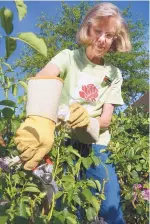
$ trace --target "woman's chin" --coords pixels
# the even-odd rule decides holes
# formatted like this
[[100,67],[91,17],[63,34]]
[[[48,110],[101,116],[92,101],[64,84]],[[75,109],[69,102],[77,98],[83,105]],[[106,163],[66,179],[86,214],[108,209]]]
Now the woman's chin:
[[99,49],[98,51],[97,48],[94,52],[94,55],[97,57],[102,57],[104,55],[104,51]]

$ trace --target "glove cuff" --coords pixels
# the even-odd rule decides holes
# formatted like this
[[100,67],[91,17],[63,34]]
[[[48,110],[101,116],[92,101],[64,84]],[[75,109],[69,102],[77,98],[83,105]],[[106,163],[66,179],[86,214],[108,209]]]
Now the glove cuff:
[[56,124],[57,120],[57,116],[60,99],[63,86],[63,80],[57,77],[43,77],[31,78],[28,82],[27,101],[26,112],[27,116],[33,116],[31,115],[41,116],[49,119],[54,121]]
[[77,128],[73,130],[72,129],[73,134],[77,140],[79,140],[81,143],[88,144],[96,143],[99,139],[100,126],[99,121],[95,118],[90,118],[90,122],[88,126],[88,127]]
[[95,118],[90,118],[90,122],[87,128],[87,132],[90,134],[91,138],[91,140],[92,138],[94,142],[97,142],[99,139],[100,126],[99,121]]

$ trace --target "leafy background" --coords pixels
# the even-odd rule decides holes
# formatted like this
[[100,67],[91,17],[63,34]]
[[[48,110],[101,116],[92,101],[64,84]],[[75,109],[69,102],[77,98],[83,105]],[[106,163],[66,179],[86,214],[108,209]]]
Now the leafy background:
[[[21,223],[68,223],[90,223],[97,214],[102,202],[105,198],[104,191],[105,181],[101,184],[96,180],[89,180],[84,177],[80,178],[80,173],[85,171],[88,167],[97,165],[99,162],[90,149],[89,156],[83,156],[77,149],[65,144],[64,139],[70,136],[69,131],[65,126],[61,126],[57,129],[55,143],[50,153],[51,158],[55,161],[53,172],[53,177],[59,187],[59,191],[53,198],[51,205],[48,206],[45,193],[39,180],[30,172],[26,172],[19,165],[10,167],[6,165],[6,157],[14,157],[18,155],[13,139],[16,131],[20,124],[25,118],[25,110],[27,83],[27,78],[32,76],[48,62],[56,53],[65,48],[73,49],[77,47],[74,37],[83,16],[89,7],[89,3],[81,2],[79,5],[71,7],[68,4],[62,3],[62,12],[56,22],[43,13],[38,19],[36,26],[40,30],[40,34],[36,34],[29,32],[22,32],[14,36],[15,23],[13,23],[13,12],[5,7],[0,9],[1,26],[4,33],[1,37],[5,44],[5,53],[0,59],[0,85],[5,97],[0,103],[0,130],[1,134],[0,141],[0,165],[1,169],[0,182],[0,223],[14,224]],[[128,109],[118,112],[114,115],[110,129],[112,138],[108,148],[111,152],[111,156],[107,162],[115,163],[121,187],[122,205],[127,223],[141,223],[146,224],[149,222],[148,217],[148,201],[142,197],[142,191],[148,188],[148,114],[141,108],[138,109],[127,106],[133,103],[137,98],[148,90],[148,52],[145,44],[147,40],[144,34],[147,30],[147,24],[141,19],[133,22],[129,6],[123,13],[129,24],[133,46],[132,53],[117,54],[109,54],[105,57],[112,63],[120,68],[124,76],[123,95],[126,105]],[[12,65],[8,62],[10,57],[19,45],[19,41],[26,43],[25,49],[21,52],[21,56]],[[27,12],[27,6],[21,1],[15,4],[18,10],[18,17],[21,22]],[[13,102],[10,97],[12,93],[17,102]],[[78,209],[83,218],[82,222],[78,214]],[[16,68],[21,70],[19,74],[15,74]],[[96,194],[91,194],[93,188],[96,190]],[[141,183],[142,188],[134,187]],[[21,73],[25,74],[20,77]]]

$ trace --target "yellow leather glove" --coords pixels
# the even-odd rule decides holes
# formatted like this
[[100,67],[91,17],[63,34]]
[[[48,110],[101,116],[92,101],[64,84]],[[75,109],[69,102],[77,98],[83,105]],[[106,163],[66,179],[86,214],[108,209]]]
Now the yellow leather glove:
[[31,170],[37,166],[38,164],[43,158],[50,150],[51,149],[54,142],[54,138],[55,122],[49,119],[43,117],[37,116],[29,116],[25,121],[25,122],[21,124],[20,128],[17,130],[15,139],[14,139],[17,146],[17,148],[20,153],[20,158],[21,160],[24,164],[24,169],[29,170]]
[[70,108],[70,117],[68,123],[70,127],[74,129],[75,128],[88,126],[89,122],[90,122],[90,118],[88,113],[86,109],[84,107],[77,103],[75,103],[71,105]]

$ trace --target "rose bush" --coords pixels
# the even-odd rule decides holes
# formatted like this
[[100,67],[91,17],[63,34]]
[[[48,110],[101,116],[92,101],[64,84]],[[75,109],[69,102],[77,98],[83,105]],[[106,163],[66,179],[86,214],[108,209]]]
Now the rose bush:
[[121,187],[122,202],[124,213],[125,218],[127,223],[131,224],[136,223],[149,224],[149,210],[150,192],[148,180],[149,170],[149,162],[148,145],[149,141],[148,136],[149,132],[148,127],[149,126],[148,113],[144,112],[143,108],[134,108],[130,107],[125,112],[121,112],[113,117],[113,121],[111,127],[111,133],[112,137],[108,148],[111,152],[111,156],[107,162],[110,163],[114,163],[118,174]]
[[[30,172],[24,171],[16,156],[18,156],[18,152],[14,143],[13,138],[17,129],[25,118],[24,107],[26,100],[26,93],[21,97],[17,95],[18,84],[22,86],[26,89],[26,82],[19,81],[10,76],[10,72],[13,72],[11,65],[7,64],[7,60],[17,47],[17,40],[27,42],[35,49],[35,44],[38,45],[36,50],[46,56],[46,49],[43,41],[38,39],[31,33],[24,34],[11,38],[10,35],[13,29],[12,23],[13,19],[13,15],[10,10],[3,8],[1,11],[1,24],[6,34],[6,57],[0,59],[0,84],[5,94],[5,99],[0,102],[0,173],[0,224],[18,224],[22,223],[30,224],[34,223],[39,224],[47,224],[50,222],[54,224],[64,223],[73,224],[82,222],[77,214],[80,208],[80,213],[84,219],[83,223],[87,224],[96,217],[101,204],[101,201],[105,199],[103,183],[100,184],[97,180],[88,180],[83,176],[79,178],[80,173],[92,165],[93,166],[100,162],[94,155],[90,149],[89,156],[82,156],[77,149],[69,145],[65,146],[65,137],[69,138],[69,134],[64,126],[59,127],[56,133],[55,144],[50,155],[54,162],[53,177],[60,189],[53,199],[50,207],[46,202],[46,195],[40,181]],[[117,171],[121,188],[122,201],[125,218],[128,224],[148,224],[148,204],[149,200],[148,171],[148,115],[141,110],[136,110],[130,109],[113,117],[113,122],[111,128],[112,139],[108,149],[112,152],[108,162],[113,162],[116,166]],[[97,96],[97,90],[95,86],[90,85],[88,86],[83,86],[80,96],[87,100],[94,101]],[[23,10],[19,10],[20,5],[18,6],[19,18],[23,18],[26,12],[26,6],[22,4]],[[14,96],[17,96],[17,103],[8,100],[8,94],[11,90]],[[16,115],[16,107],[21,104],[20,113]],[[105,224],[104,218],[96,219],[96,223],[100,222]],[[97,194],[93,195],[91,192],[91,188],[97,189]],[[104,84],[105,85],[111,81],[106,77]],[[61,207],[57,207],[56,200],[59,200]]]

